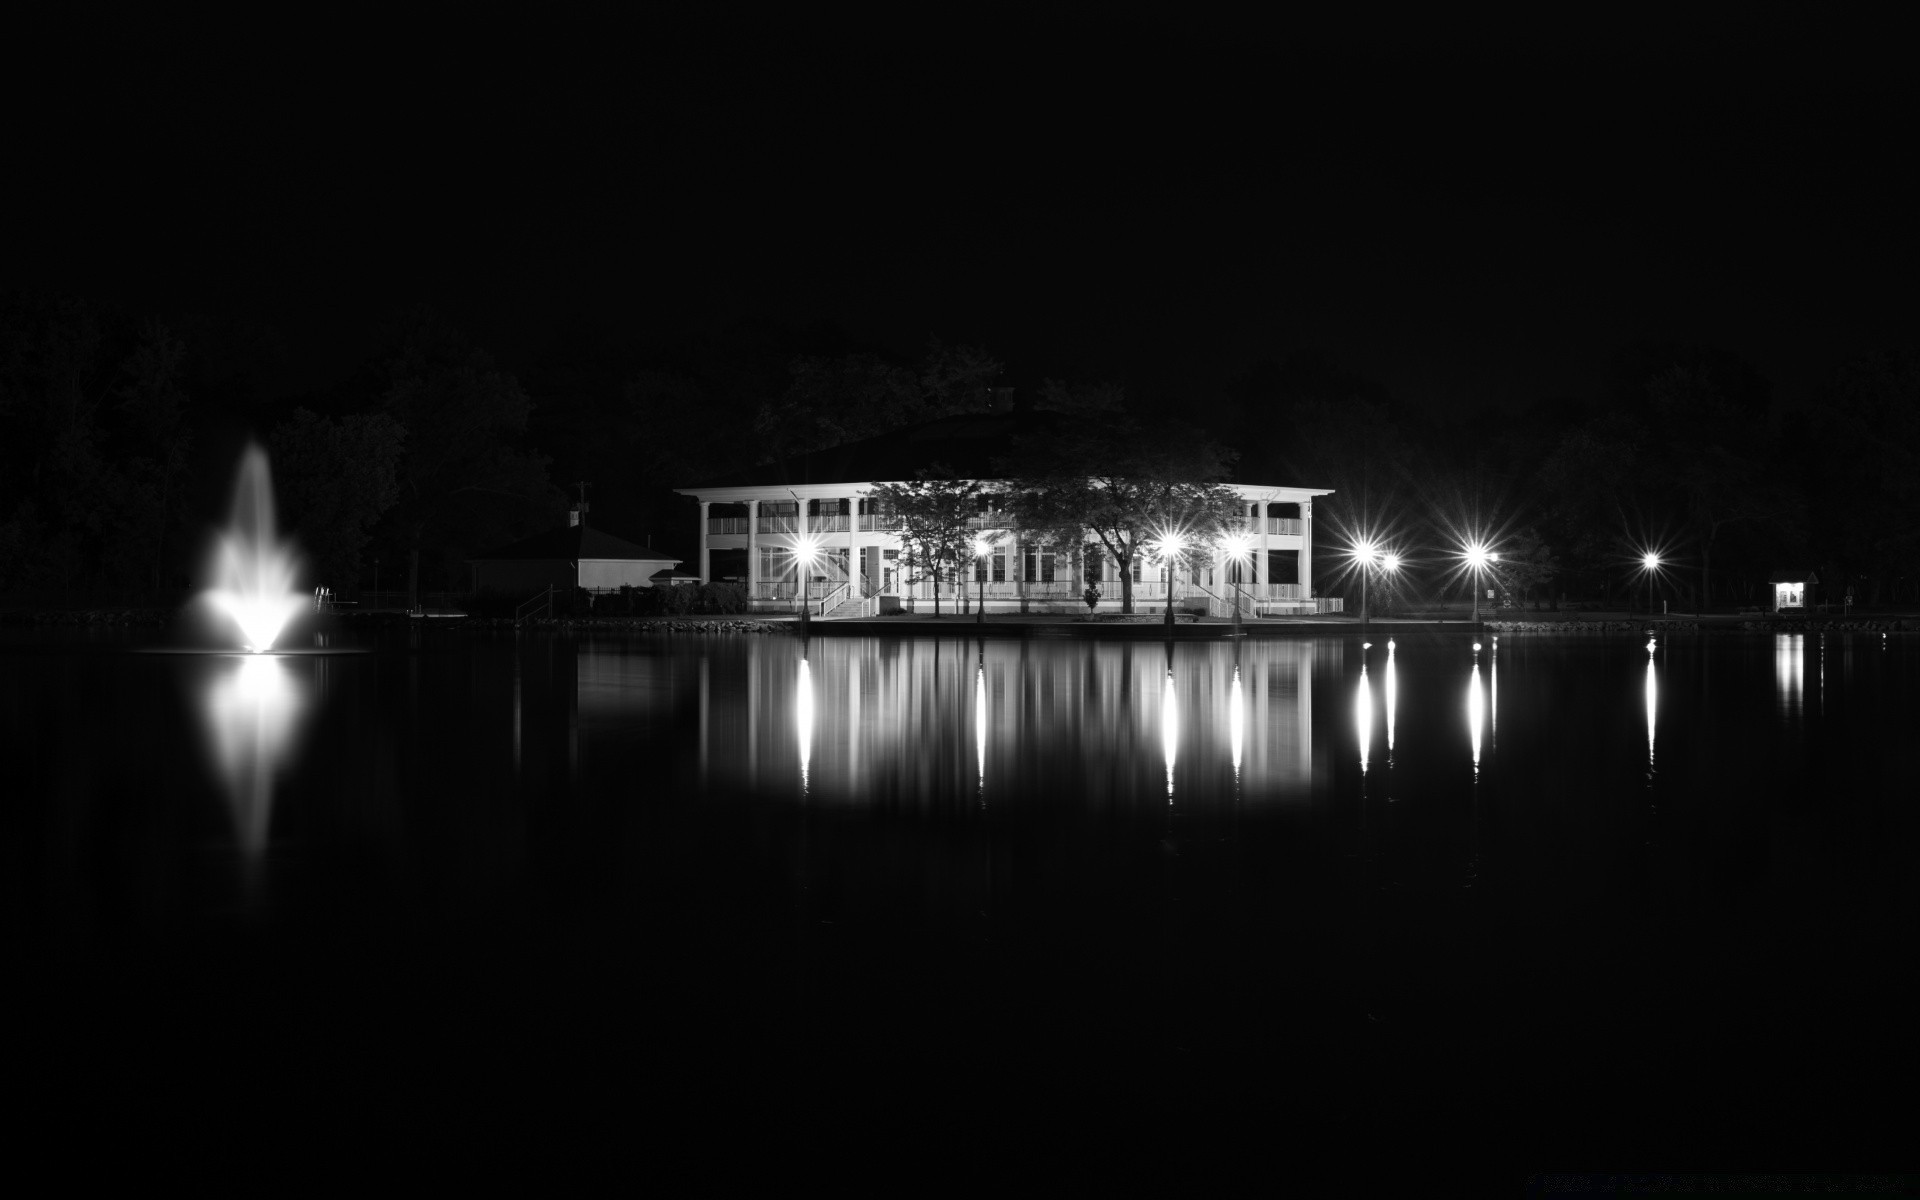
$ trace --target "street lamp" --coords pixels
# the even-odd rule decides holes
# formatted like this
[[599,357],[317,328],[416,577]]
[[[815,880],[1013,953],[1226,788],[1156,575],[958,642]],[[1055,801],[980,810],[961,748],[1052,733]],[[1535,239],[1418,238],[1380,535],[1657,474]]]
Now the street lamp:
[[1362,541],[1354,546],[1352,554],[1359,567],[1362,587],[1361,604],[1361,613],[1363,628],[1370,626],[1370,615],[1368,603],[1369,576],[1377,569],[1384,573],[1397,572],[1402,560],[1396,553],[1384,551],[1371,541]]
[[1373,565],[1380,556],[1381,551],[1370,541],[1362,541],[1354,547],[1352,553],[1359,566],[1362,586],[1361,605],[1361,616],[1364,629],[1369,623],[1368,594],[1369,578]]
[[1168,529],[1161,536],[1158,543],[1158,552],[1167,574],[1167,590],[1165,608],[1165,622],[1170,637],[1175,624],[1174,595],[1177,557],[1184,545],[1184,540],[1179,533]]
[[1498,553],[1488,550],[1483,543],[1476,542],[1467,544],[1463,555],[1473,575],[1473,621],[1477,625],[1482,572],[1489,568],[1490,564],[1498,560]]
[[986,572],[984,559],[991,552],[992,544],[985,536],[976,537],[973,547],[975,556],[979,561],[976,570],[977,586],[976,624],[984,624],[984,588]]
[[1657,554],[1648,551],[1642,559],[1642,567],[1647,579],[1648,593],[1648,612],[1650,620],[1653,615],[1652,611],[1653,589],[1654,576],[1661,564],[1661,560]]
[[795,544],[795,556],[801,575],[802,588],[800,610],[803,631],[810,628],[811,571],[820,551],[820,542],[810,534],[799,537]]
[[[1230,531],[1222,534],[1217,541],[1229,564],[1240,565],[1251,561],[1253,540],[1250,534],[1244,531]],[[1236,586],[1230,579],[1225,583],[1232,597],[1232,612],[1235,636],[1242,636],[1242,618],[1239,598],[1235,591]]]

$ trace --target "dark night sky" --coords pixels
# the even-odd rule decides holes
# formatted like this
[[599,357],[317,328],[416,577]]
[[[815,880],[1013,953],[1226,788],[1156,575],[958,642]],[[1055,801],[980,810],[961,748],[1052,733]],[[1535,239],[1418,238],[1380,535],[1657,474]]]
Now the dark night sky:
[[1119,378],[1155,396],[1205,396],[1261,356],[1317,347],[1435,413],[1594,395],[1611,350],[1634,337],[1707,340],[1751,359],[1793,403],[1848,357],[1906,339],[1915,325],[1916,185],[1911,86],[1897,68],[1894,30],[1811,23],[1812,9],[1753,10],[1676,25],[1649,10],[1614,27],[1536,26],[1333,27],[1046,23],[947,9],[940,25],[590,24],[534,30],[280,31],[243,47],[205,27],[49,32],[7,88],[12,195],[27,199],[10,240],[10,283],[82,294],[160,313],[208,312],[271,326],[286,343],[276,385],[300,389],[349,371],[382,310],[422,298],[447,310],[514,366],[581,321],[644,340],[745,315],[839,322],[858,338],[912,353],[931,335],[986,344],[1007,359],[1013,380]]

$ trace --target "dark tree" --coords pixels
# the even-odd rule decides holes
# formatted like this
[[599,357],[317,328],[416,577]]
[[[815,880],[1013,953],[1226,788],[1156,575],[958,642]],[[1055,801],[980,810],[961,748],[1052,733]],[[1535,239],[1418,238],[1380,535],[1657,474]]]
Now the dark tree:
[[399,496],[384,522],[397,542],[411,552],[437,554],[443,585],[459,579],[459,563],[467,555],[521,537],[558,518],[565,496],[548,481],[545,458],[523,443],[532,402],[515,378],[435,313],[415,309],[393,329],[393,347],[381,368],[387,380],[381,400],[385,411],[405,429],[405,450],[398,467]]
[[973,532],[969,521],[976,516],[981,488],[979,482],[955,478],[949,468],[937,463],[919,474],[914,482],[883,484],[873,489],[872,498],[896,523],[902,546],[902,565],[913,573],[912,582],[930,578],[934,584],[935,616],[939,615],[939,584],[943,565],[962,563],[969,556]]
[[274,428],[269,440],[276,490],[287,531],[296,538],[319,584],[353,586],[360,580],[362,552],[370,540],[370,531],[398,498],[397,469],[405,444],[405,428],[385,413],[350,414],[334,420],[301,407]]
[[1132,565],[1148,546],[1173,532],[1193,543],[1213,537],[1239,514],[1239,495],[1223,485],[1233,456],[1194,428],[1167,419],[1143,419],[1119,409],[1107,409],[1098,418],[1061,421],[1052,432],[1025,440],[1002,466],[1009,481],[1008,506],[1019,527],[1034,541],[1076,552],[1089,532],[1120,569],[1123,612],[1133,612]]

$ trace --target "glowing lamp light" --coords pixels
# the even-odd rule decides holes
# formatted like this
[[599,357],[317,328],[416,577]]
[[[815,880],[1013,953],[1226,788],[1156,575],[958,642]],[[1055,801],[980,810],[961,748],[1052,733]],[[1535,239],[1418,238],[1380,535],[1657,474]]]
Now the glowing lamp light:
[[1216,542],[1225,556],[1236,561],[1243,561],[1250,558],[1254,545],[1254,540],[1251,535],[1243,531],[1230,531],[1220,535]]

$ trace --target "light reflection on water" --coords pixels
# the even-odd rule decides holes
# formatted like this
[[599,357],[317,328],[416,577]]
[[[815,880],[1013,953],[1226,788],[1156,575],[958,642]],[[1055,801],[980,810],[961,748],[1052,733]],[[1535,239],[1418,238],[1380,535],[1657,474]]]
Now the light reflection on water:
[[1239,777],[1244,748],[1246,727],[1246,705],[1240,668],[1237,662],[1234,667],[1229,704],[1230,745],[1233,770],[1236,781]]
[[[983,648],[980,660],[976,667],[975,680],[974,715],[976,750],[977,786],[984,804],[984,770],[987,736],[985,672]],[[857,722],[853,726],[857,731]]]
[[814,693],[809,661],[804,655],[800,660],[795,695],[795,716],[796,744],[803,797],[809,790],[809,772],[815,715]]
[[1162,690],[1161,717],[1161,735],[1167,782],[1168,803],[1172,803],[1174,791],[1174,768],[1177,752],[1179,733],[1178,700],[1173,671],[1169,670],[1166,674]]
[[1802,712],[1804,681],[1804,634],[1775,634],[1775,666],[1778,710],[1783,717],[1798,717]]
[[1394,640],[1388,641],[1384,688],[1386,740],[1390,766],[1391,765],[1395,742],[1397,703],[1397,671]]
[[1301,638],[1242,648],[1236,711],[1235,649],[1227,644],[1180,646],[1170,662],[1156,643],[1031,644],[1012,641],[931,638],[878,640],[814,638],[801,662],[800,646],[776,640],[713,650],[696,658],[635,643],[586,641],[578,645],[579,710],[589,738],[601,747],[673,725],[676,712],[686,712],[687,760],[707,764],[702,777],[712,790],[792,795],[798,787],[815,803],[862,805],[889,798],[929,801],[950,797],[1093,795],[1102,803],[1178,795],[1213,798],[1231,796],[1236,770],[1248,801],[1307,797],[1313,788],[1312,698],[1315,643]]
[[204,687],[203,702],[210,751],[226,793],[240,855],[249,884],[256,882],[269,837],[275,777],[287,764],[296,747],[297,723],[306,705],[305,687],[286,658],[273,655],[249,655],[222,661]]
[[1477,776],[1481,761],[1483,724],[1485,715],[1485,706],[1479,659],[1476,652],[1468,686],[1466,700],[1468,725],[1470,732],[1472,762]]
[[1655,645],[1650,642],[1648,646],[1648,657],[1644,690],[1647,733],[1647,753],[1649,773],[1653,770],[1655,751],[1656,722],[1658,703],[1658,684],[1654,656]]
[[1363,645],[1360,677],[1356,689],[1354,706],[1356,734],[1359,750],[1359,762],[1363,774],[1367,771],[1372,734],[1373,701]]

